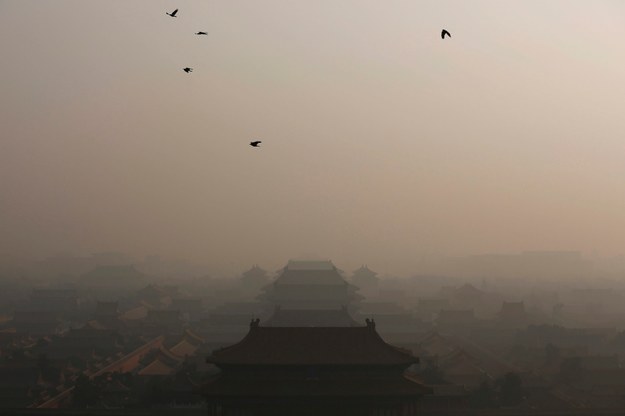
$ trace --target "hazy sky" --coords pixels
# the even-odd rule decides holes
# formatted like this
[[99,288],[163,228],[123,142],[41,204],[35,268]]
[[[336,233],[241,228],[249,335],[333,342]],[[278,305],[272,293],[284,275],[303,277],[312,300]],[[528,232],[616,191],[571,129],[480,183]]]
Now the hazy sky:
[[[625,3],[621,1],[475,1],[355,0],[169,1],[0,0],[0,252],[42,256],[64,251],[83,253],[116,249],[139,255],[155,253],[237,268],[256,262],[271,268],[305,256],[329,258],[348,270],[365,262],[380,270],[401,273],[414,269],[421,256],[436,253],[456,254],[551,249],[594,251],[608,255],[625,252]],[[247,145],[254,138],[264,141],[261,150]],[[440,40],[441,28],[450,30],[452,39]],[[164,13],[180,7],[177,19]],[[196,69],[191,75],[181,71],[186,65]],[[194,36],[197,30],[208,31],[208,37]]]

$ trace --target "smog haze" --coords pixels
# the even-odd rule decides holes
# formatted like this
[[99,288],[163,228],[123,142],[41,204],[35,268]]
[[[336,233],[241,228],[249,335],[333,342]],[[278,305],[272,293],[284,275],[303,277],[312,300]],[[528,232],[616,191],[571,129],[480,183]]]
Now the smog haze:
[[[239,272],[255,263],[277,268],[290,258],[335,259],[350,271],[366,261],[380,271],[400,274],[415,271],[423,258],[532,250],[572,250],[608,256],[622,255],[625,242],[625,119],[621,113],[625,90],[625,4],[617,1],[353,1],[131,1],[27,1],[0,2],[0,49],[2,56],[0,91],[0,253],[41,258],[63,252],[83,254],[115,250],[142,256],[157,253]],[[182,9],[174,22],[164,14],[176,7]],[[441,28],[448,29],[453,37],[441,40]],[[249,147],[250,140],[263,140],[260,148]]]

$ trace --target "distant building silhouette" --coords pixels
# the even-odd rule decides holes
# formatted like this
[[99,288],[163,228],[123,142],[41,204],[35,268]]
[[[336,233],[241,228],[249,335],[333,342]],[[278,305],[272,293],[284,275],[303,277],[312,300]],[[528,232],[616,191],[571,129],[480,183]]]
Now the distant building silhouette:
[[355,285],[360,288],[361,292],[368,297],[373,297],[377,296],[379,289],[379,284],[380,280],[377,276],[377,273],[371,270],[365,265],[363,265],[358,269],[354,271],[350,280]]
[[341,275],[339,270],[329,261],[291,261],[281,270],[277,279],[269,285],[264,288],[264,293],[259,297],[262,301],[288,309],[338,309],[344,306],[350,307],[361,300],[362,296],[356,293],[358,288],[348,283]]
[[266,271],[255,264],[250,269],[243,273],[240,279],[241,284],[244,289],[248,289],[257,291],[262,287],[269,283],[270,279]]

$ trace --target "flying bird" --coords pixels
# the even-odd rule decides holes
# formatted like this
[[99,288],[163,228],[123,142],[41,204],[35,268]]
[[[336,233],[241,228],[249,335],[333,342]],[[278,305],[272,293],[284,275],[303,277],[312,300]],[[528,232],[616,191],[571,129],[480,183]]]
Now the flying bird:
[[207,35],[207,32],[200,31],[194,34],[198,35]]
[[252,141],[251,143],[250,141],[250,146],[255,147],[259,147],[260,143],[262,143],[262,141]]
[[176,9],[171,13],[167,13],[166,11],[166,14],[172,17],[177,17],[176,15],[178,11],[178,9]]
[[193,68],[187,67],[182,69],[184,70],[182,71],[186,71],[184,72],[189,73],[193,71]]
[[445,39],[445,36],[451,37],[451,35],[447,30],[443,29],[441,33],[441,38],[444,39]]

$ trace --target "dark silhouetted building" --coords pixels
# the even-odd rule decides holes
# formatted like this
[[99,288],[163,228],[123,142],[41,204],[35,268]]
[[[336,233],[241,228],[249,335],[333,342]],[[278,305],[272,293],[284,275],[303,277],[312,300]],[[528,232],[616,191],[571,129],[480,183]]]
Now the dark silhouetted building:
[[273,315],[268,319],[265,326],[274,327],[347,327],[362,326],[351,317],[346,307],[338,309],[324,309],[320,310],[298,309],[285,309],[277,306],[274,311]]
[[405,369],[419,361],[408,351],[390,345],[383,341],[376,331],[374,322],[367,320],[367,326],[359,327],[261,327],[258,320],[253,320],[248,335],[237,344],[213,352],[207,361],[221,368],[221,373],[204,387],[210,416],[247,415],[252,416],[309,415],[340,416],[360,415],[403,415],[410,416],[418,414],[418,400],[425,394],[430,394],[431,390],[405,374]]

